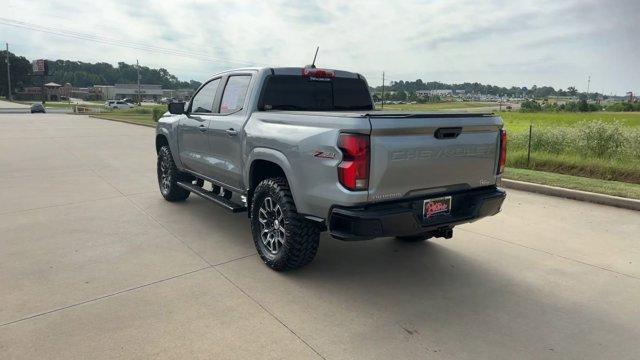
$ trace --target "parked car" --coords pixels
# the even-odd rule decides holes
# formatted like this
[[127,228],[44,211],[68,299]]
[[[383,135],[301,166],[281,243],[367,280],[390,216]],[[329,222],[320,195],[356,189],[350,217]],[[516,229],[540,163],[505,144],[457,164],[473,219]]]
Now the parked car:
[[107,108],[110,108],[112,104],[116,102],[116,100],[107,100],[104,105],[106,109]]
[[46,110],[43,104],[41,103],[35,103],[31,105],[30,110],[31,113],[46,113]]
[[[184,201],[192,192],[233,212],[248,211],[253,240],[259,256],[266,265],[275,270],[287,270],[304,266],[314,258],[319,245],[319,235],[323,230],[339,240],[363,240],[381,237],[396,237],[403,241],[421,241],[433,237],[452,238],[454,226],[498,214],[506,194],[498,187],[506,161],[506,135],[501,118],[492,114],[474,113],[404,113],[375,111],[367,83],[362,75],[345,71],[310,68],[256,68],[229,71],[218,74],[202,85],[188,104],[176,102],[168,105],[169,113],[159,119],[156,130],[157,174],[160,192],[167,201]],[[209,191],[204,181],[212,183]]]
[[108,107],[112,109],[127,109],[132,108],[135,106],[122,100],[117,100],[119,101],[112,102]]

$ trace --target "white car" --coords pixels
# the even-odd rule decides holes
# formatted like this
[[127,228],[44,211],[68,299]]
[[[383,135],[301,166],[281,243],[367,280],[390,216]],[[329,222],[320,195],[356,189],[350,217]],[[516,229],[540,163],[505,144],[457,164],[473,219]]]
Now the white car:
[[114,101],[107,105],[108,108],[115,109],[127,109],[135,107],[133,105],[121,100],[117,100],[119,101]]

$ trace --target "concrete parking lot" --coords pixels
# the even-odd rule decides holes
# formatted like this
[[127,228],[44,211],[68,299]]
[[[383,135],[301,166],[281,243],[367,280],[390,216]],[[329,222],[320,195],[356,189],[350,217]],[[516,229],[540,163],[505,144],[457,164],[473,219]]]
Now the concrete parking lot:
[[640,213],[626,210],[511,190],[501,215],[457,228],[453,238],[408,245],[391,239],[346,243],[323,235],[318,256],[311,265],[297,272],[275,273],[264,266],[255,254],[245,213],[233,215],[194,195],[182,204],[164,202],[156,187],[153,129],[81,116],[55,114],[37,115],[0,114],[0,359],[202,358],[219,359],[426,359],[638,359],[640,347]]

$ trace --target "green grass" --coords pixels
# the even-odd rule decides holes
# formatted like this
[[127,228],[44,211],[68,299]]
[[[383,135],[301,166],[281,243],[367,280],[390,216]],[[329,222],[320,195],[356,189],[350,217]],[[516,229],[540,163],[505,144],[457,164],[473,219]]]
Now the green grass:
[[505,171],[504,178],[509,179],[523,181],[565,188],[598,193],[636,199],[640,199],[640,185],[622,182],[612,181],[575,176],[523,169],[513,168],[508,167]]
[[[413,104],[384,104],[384,110],[405,111],[411,111],[415,112],[428,111],[451,110],[462,109],[474,109],[485,107],[498,106],[498,103],[488,102],[441,102],[437,103]],[[379,104],[376,108],[380,109]]]
[[140,114],[121,112],[109,112],[111,113],[106,113],[91,115],[93,117],[107,120],[111,120],[141,125],[155,127],[156,123],[152,118],[151,114]]
[[527,165],[527,152],[520,150],[518,151],[508,151],[507,158],[507,166],[514,168],[528,169],[576,176],[618,181],[640,184],[640,162],[626,159],[604,159],[593,157],[583,157],[573,154],[554,154],[542,152],[532,152],[529,165]]
[[566,112],[550,113],[541,112],[537,113],[503,112],[496,112],[502,118],[505,124],[505,129],[510,132],[523,132],[528,131],[530,123],[534,125],[534,129],[546,127],[572,127],[582,121],[589,121],[600,120],[606,122],[618,122],[624,126],[633,127],[640,127],[640,112],[599,112],[577,113]]

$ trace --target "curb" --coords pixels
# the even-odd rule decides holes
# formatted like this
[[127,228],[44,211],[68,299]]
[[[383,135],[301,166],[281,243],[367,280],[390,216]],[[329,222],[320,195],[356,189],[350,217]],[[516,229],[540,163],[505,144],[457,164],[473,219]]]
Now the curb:
[[148,127],[155,128],[155,125],[147,124],[143,124],[131,121],[129,121],[121,119],[116,119],[105,117],[101,117],[100,115],[92,114],[76,114],[79,115],[83,115],[98,119],[112,121],[125,123],[135,125]]
[[512,189],[532,192],[582,201],[611,206],[633,210],[640,211],[640,200],[633,199],[614,196],[583,191],[563,188],[507,179],[502,179],[501,183],[503,187]]

